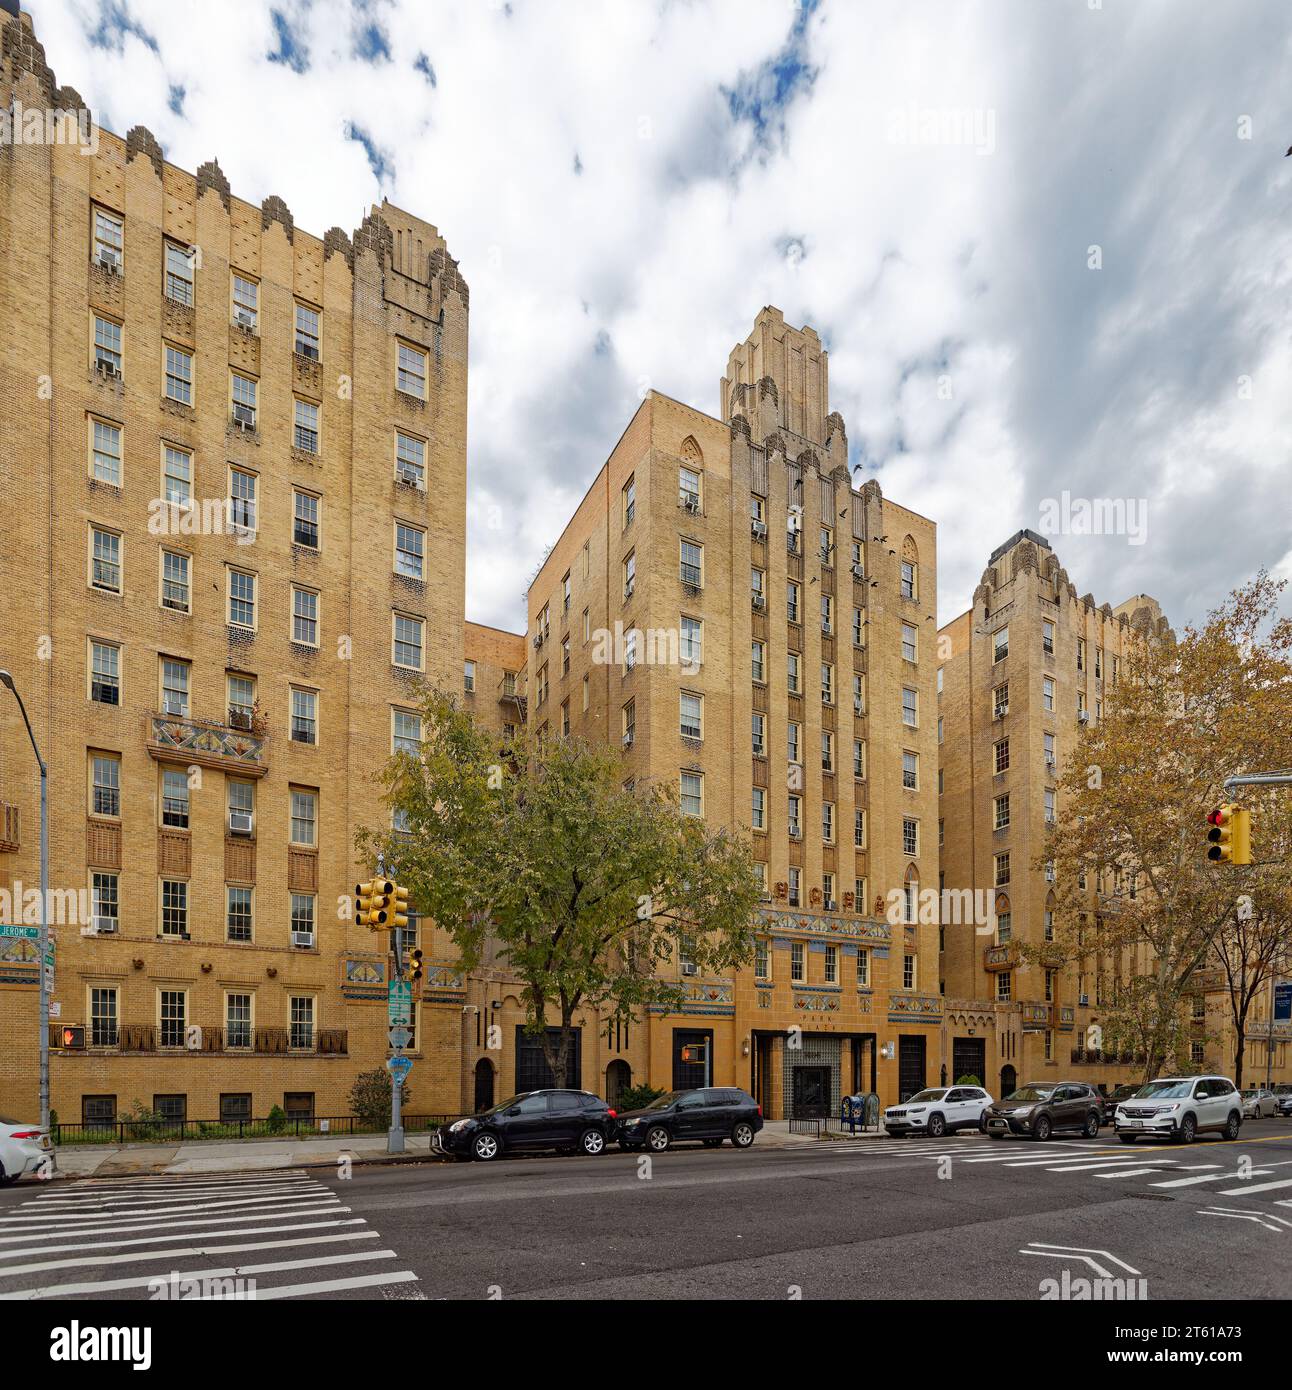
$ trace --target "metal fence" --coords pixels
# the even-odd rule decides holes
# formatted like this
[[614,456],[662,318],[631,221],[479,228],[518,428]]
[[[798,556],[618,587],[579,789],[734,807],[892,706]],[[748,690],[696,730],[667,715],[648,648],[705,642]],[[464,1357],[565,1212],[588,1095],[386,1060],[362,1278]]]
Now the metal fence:
[[[342,1136],[384,1133],[389,1125],[351,1116],[253,1118],[214,1120],[173,1120],[145,1118],[69,1123],[58,1122],[51,1125],[51,1136],[55,1145],[108,1145],[130,1143],[175,1143],[194,1140],[229,1140]],[[453,1114],[405,1114],[401,1120],[406,1131],[423,1131],[433,1129],[463,1117]]]

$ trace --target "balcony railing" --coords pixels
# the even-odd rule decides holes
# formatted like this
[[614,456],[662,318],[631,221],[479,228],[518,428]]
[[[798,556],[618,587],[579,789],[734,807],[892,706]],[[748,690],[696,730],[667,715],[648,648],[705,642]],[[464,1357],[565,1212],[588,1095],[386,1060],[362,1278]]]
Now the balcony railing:
[[0,803],[4,812],[0,821],[0,851],[17,851],[20,847],[20,827],[19,806],[11,803]]
[[[155,1025],[128,1023],[112,1024],[101,1022],[97,1025],[86,1024],[83,1030],[85,1051],[115,1051],[122,1054],[166,1054],[303,1055],[348,1056],[348,1030],[343,1028],[253,1028],[249,1025],[201,1026],[199,1031],[191,1036],[182,1025],[174,1041],[163,1041],[164,1035]],[[50,1046],[72,1055],[83,1049],[62,1049],[62,1036],[66,1021],[50,1025]]]
[[268,772],[266,740],[263,736],[222,723],[167,715],[149,715],[145,734],[148,751],[154,758],[163,761],[181,760],[219,770],[235,770],[243,776],[260,777]]
[[1013,941],[1005,943],[986,946],[984,953],[984,968],[988,971],[1000,971],[1014,968],[1018,962],[1018,947]]

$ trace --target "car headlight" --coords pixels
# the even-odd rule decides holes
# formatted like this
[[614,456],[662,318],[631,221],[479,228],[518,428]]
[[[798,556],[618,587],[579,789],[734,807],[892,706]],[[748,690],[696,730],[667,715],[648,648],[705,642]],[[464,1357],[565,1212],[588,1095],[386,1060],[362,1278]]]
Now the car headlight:
[[1031,1106],[1027,1106],[1013,1111],[1014,1115],[1020,1118],[1025,1118],[1031,1114],[1033,1107]]
[[449,1126],[450,1132],[459,1132],[467,1128],[473,1122],[468,1119],[460,1119]]
[[640,1118],[632,1118],[624,1121],[625,1127],[634,1127],[640,1125],[641,1121]]
[[922,1114],[926,1110],[925,1106],[921,1105],[919,1106],[911,1107],[908,1113],[913,1114]]

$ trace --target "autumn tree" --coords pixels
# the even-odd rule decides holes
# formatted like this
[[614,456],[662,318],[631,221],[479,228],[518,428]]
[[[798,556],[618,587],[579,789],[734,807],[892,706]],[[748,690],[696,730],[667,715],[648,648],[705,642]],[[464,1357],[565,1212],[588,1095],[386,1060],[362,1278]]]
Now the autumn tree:
[[626,787],[620,750],[565,738],[543,738],[522,730],[501,753],[495,738],[479,727],[451,696],[432,691],[422,705],[424,740],[418,756],[400,752],[383,772],[387,801],[402,814],[403,833],[360,831],[358,849],[370,862],[382,851],[420,911],[451,935],[465,971],[477,967],[486,951],[509,968],[522,984],[529,1032],[537,1034],[557,1085],[566,1079],[577,1013],[594,1007],[626,1020],[651,1006],[680,1006],[684,990],[657,975],[657,967],[682,951],[704,971],[728,970],[752,958],[754,919],[760,892],[749,847],[742,838],[682,812],[675,789],[661,785]]
[[[1106,1049],[1143,1053],[1145,1080],[1185,1056],[1185,995],[1248,897],[1270,913],[1287,897],[1290,869],[1286,856],[1249,869],[1207,862],[1205,815],[1224,800],[1223,783],[1230,775],[1292,766],[1292,622],[1277,613],[1283,586],[1263,572],[1229,596],[1198,629],[1188,628],[1178,639],[1145,632],[1116,686],[1105,686],[1102,718],[1082,727],[1058,784],[1064,807],[1037,862],[1051,864],[1056,890],[1055,941],[1031,950],[1101,973],[1106,987],[1098,1015]],[[1259,848],[1262,824],[1253,831]]]

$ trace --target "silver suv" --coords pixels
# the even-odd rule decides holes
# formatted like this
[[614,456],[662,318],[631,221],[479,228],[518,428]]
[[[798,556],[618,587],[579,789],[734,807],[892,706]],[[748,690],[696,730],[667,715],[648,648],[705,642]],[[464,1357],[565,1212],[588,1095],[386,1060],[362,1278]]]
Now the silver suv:
[[1216,1076],[1158,1078],[1149,1082],[1132,1097],[1118,1104],[1114,1117],[1114,1128],[1122,1143],[1132,1143],[1141,1135],[1166,1136],[1188,1144],[1201,1132],[1215,1131],[1228,1140],[1237,1139],[1242,1121],[1242,1098],[1231,1080]]

